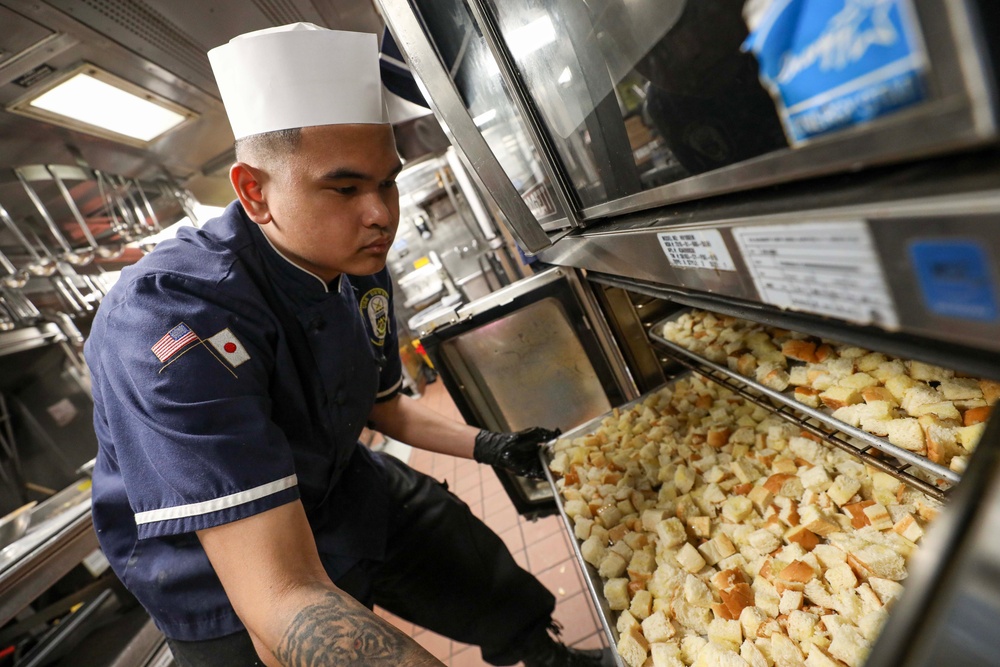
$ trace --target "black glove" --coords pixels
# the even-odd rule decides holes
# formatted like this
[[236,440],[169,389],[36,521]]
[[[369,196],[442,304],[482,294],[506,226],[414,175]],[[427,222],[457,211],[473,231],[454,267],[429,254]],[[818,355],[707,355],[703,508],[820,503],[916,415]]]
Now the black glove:
[[537,479],[544,479],[544,473],[539,455],[540,444],[556,438],[560,433],[559,429],[551,430],[538,427],[533,427],[516,433],[497,433],[482,429],[476,437],[473,455],[476,461],[482,463],[503,468],[517,475]]

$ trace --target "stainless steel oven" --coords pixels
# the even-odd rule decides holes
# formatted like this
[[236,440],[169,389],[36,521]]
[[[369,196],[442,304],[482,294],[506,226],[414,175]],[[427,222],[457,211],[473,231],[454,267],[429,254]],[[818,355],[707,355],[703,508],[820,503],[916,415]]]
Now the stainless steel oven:
[[[636,395],[636,387],[619,348],[587,284],[572,269],[552,268],[422,324],[421,341],[465,420],[472,425],[499,431],[514,431],[536,426],[566,430],[605,412]],[[555,511],[551,488],[546,482],[529,480],[496,468],[497,475],[520,514],[538,517]]]
[[549,232],[670,203],[994,144],[997,137],[996,88],[989,46],[996,36],[995,13],[989,2],[922,0],[808,2],[645,0],[481,0],[429,2],[381,0],[383,13],[420,79],[435,110],[497,200],[528,250],[540,249],[537,227]]

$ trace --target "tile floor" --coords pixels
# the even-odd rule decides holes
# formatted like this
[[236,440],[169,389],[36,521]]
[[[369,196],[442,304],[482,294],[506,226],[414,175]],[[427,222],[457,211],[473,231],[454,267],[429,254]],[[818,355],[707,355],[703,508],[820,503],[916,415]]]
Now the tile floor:
[[[557,604],[554,617],[563,627],[563,640],[570,645],[583,648],[598,648],[606,644],[597,614],[586,591],[582,572],[572,553],[567,532],[559,517],[550,517],[532,522],[519,517],[492,469],[474,462],[414,449],[409,452],[409,464],[416,469],[448,483],[451,490],[464,500],[475,514],[500,535],[520,565],[534,574],[556,596]],[[482,661],[478,648],[455,642],[377,609],[378,613],[412,637],[445,664],[454,667],[477,667],[489,664]],[[442,383],[438,381],[428,386],[419,401],[426,408],[457,419],[462,418]]]

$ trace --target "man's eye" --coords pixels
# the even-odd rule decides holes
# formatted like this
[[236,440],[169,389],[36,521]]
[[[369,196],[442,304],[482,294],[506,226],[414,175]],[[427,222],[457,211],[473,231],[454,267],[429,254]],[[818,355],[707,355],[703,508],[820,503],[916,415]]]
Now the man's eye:
[[380,185],[384,188],[390,188],[395,187],[397,183],[396,182],[395,180],[387,180],[389,181],[385,181]]
[[355,186],[347,186],[345,187],[335,187],[331,189],[339,194],[344,195],[351,195],[355,193],[357,189]]

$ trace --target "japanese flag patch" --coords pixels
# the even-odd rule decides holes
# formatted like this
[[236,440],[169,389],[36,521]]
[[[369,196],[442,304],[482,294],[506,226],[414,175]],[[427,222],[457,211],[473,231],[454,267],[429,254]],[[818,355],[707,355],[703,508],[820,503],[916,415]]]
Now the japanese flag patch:
[[218,352],[218,356],[231,366],[235,368],[246,362],[251,358],[246,349],[229,328],[226,328],[206,340]]

